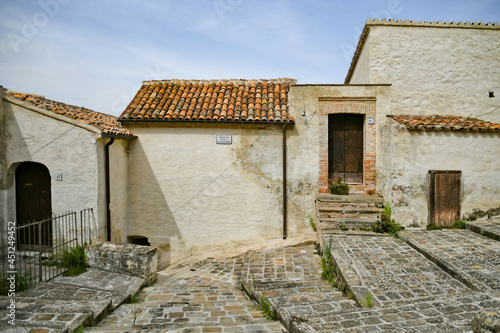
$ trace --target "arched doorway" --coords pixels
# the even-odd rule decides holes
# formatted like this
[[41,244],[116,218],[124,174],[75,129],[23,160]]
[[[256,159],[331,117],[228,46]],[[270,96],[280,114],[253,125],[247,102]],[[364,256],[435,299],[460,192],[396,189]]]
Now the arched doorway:
[[[26,225],[30,223],[43,220],[52,216],[51,203],[51,179],[49,171],[45,165],[33,162],[23,162],[16,168],[16,219],[18,227]],[[18,233],[18,243],[20,247],[27,247],[35,245],[42,245],[51,245],[52,241],[52,228],[50,223],[44,223],[41,227],[36,226],[24,229]]]

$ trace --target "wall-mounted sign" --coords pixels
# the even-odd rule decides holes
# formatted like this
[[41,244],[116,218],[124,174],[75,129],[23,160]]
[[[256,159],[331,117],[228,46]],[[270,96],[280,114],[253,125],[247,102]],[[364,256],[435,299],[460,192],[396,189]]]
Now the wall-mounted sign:
[[372,123],[373,125],[375,121],[373,117],[369,117],[368,120],[368,124],[372,125]]
[[224,144],[228,145],[232,144],[232,135],[216,135],[216,143],[219,144]]
[[56,181],[62,181],[63,179],[63,174],[61,173],[56,173],[56,176],[55,174]]

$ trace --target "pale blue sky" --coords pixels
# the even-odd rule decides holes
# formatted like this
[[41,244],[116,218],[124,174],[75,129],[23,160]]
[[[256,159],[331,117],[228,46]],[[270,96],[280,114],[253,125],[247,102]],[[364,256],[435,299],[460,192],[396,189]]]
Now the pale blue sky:
[[300,83],[343,83],[359,36],[368,18],[387,18],[436,21],[473,21],[500,22],[500,0],[359,0],[313,0],[307,1],[277,0],[226,0],[188,1],[116,0],[103,1],[91,0],[0,0],[0,84],[11,90],[44,95],[48,98],[118,116],[130,101],[144,80],[159,79],[277,78],[282,77],[296,78]]

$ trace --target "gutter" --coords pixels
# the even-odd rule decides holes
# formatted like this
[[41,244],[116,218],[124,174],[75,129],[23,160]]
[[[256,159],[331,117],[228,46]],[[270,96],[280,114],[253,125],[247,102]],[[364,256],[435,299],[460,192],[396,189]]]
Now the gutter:
[[110,140],[106,143],[105,148],[105,172],[106,194],[106,240],[111,242],[111,222],[110,201],[111,197],[110,188],[110,167],[109,148],[114,142],[115,137],[110,137]]

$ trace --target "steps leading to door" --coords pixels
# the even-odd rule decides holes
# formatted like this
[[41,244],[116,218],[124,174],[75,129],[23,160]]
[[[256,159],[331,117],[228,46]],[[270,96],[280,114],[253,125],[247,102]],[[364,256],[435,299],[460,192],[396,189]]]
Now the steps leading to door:
[[341,230],[364,230],[370,228],[374,223],[378,221],[383,210],[382,206],[384,202],[383,198],[375,195],[342,195],[318,194],[316,201],[316,212],[318,219],[318,231],[320,235],[337,232]]

